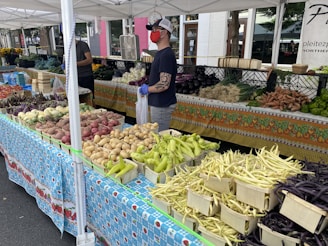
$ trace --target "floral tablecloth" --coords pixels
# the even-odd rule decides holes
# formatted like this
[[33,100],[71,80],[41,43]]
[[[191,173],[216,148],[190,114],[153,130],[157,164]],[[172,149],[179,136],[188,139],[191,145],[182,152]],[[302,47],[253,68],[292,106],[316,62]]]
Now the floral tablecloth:
[[[285,112],[268,108],[250,107],[246,106],[246,103],[226,103],[216,100],[206,99],[189,95],[177,94],[178,103],[172,117],[171,127],[183,131],[193,133],[197,133],[203,136],[212,138],[253,148],[270,147],[277,143],[281,154],[287,156],[293,156],[298,159],[303,160],[328,162],[328,118],[299,112]],[[134,86],[127,87],[126,110],[127,116],[135,117],[135,105],[137,88]]]
[[[171,128],[192,133],[197,133],[203,136],[237,144],[248,147],[255,148],[270,147],[275,144],[279,144],[279,149],[282,155],[289,156],[293,156],[298,159],[302,160],[306,159],[310,161],[322,161],[328,164],[328,118],[297,112],[285,112],[268,108],[247,107],[245,103],[226,103],[216,100],[206,99],[189,95],[177,94],[178,101],[176,109],[173,113],[173,118],[171,124]],[[94,103],[98,106],[119,111],[126,114],[126,116],[135,117],[135,103],[137,99],[137,87],[117,82],[109,81],[95,81],[95,98]]]
[[[189,230],[181,227],[170,217],[151,205],[147,188],[153,186],[144,176],[140,175],[125,186],[119,184],[108,178],[105,178],[86,165],[84,169],[86,188],[86,195],[87,221],[88,227],[97,235],[97,245],[198,245],[209,244],[206,240]],[[75,204],[74,173],[74,164],[70,155],[56,147],[42,140],[38,134],[12,121],[4,115],[0,113],[0,151],[4,156],[10,180],[23,187],[27,193],[34,197],[40,209],[51,218],[55,225],[61,232],[66,231],[76,236],[77,232]]]

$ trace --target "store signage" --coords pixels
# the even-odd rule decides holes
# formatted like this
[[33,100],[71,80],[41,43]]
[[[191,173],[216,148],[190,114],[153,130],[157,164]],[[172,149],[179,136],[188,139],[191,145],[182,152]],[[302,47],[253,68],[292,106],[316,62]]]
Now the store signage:
[[317,68],[323,65],[327,65],[328,47],[328,4],[326,0],[308,0],[305,5],[305,9],[303,19],[301,36],[301,40],[298,51],[297,63],[302,64],[308,64],[310,68]]

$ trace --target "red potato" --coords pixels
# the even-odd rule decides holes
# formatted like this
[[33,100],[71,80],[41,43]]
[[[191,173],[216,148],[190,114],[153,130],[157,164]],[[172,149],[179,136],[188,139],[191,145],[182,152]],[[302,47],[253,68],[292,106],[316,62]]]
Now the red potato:
[[71,143],[70,142],[70,136],[66,135],[64,135],[61,139],[61,141],[65,144]]
[[63,130],[59,129],[58,129],[56,134],[55,135],[51,135],[56,139],[61,140],[64,135],[65,137],[65,132]]

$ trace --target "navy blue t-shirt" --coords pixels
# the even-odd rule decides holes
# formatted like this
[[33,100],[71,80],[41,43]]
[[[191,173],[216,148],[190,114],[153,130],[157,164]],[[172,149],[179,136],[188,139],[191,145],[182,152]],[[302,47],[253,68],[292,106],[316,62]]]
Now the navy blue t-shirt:
[[175,87],[175,82],[177,70],[177,65],[175,55],[173,51],[170,47],[166,48],[158,51],[155,56],[151,66],[151,69],[149,79],[149,86],[156,84],[160,79],[160,73],[165,72],[171,74],[171,80],[169,88],[165,91],[160,93],[150,93],[148,96],[148,105],[156,107],[168,107],[173,104],[177,103]]

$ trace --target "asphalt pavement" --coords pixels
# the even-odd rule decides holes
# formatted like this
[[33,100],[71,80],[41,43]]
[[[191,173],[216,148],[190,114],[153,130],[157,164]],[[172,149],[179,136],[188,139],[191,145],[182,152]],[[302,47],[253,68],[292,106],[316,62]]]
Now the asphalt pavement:
[[63,237],[60,232],[49,217],[42,212],[38,207],[34,198],[27,193],[22,187],[9,180],[3,156],[0,153],[0,246],[71,246],[76,245],[76,238],[64,231]]

